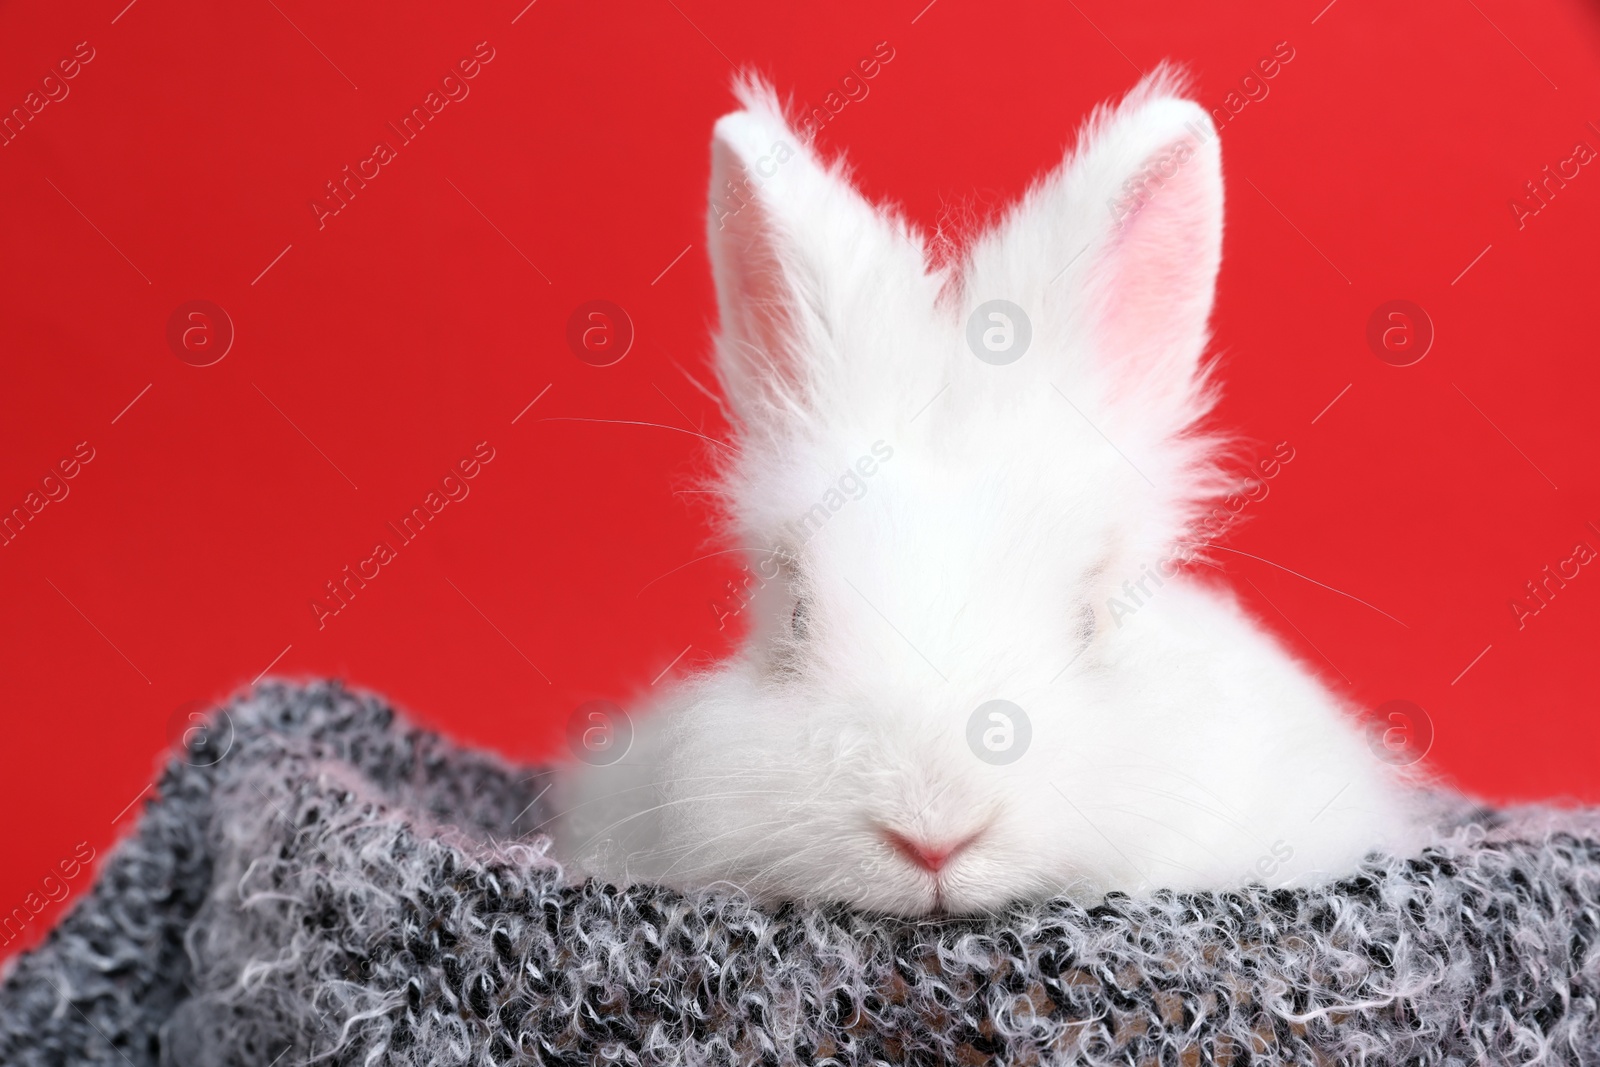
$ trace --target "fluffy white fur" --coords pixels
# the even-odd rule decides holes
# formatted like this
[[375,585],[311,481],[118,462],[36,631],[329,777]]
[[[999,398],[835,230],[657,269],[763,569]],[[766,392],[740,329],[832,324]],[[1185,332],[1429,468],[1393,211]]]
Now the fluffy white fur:
[[[1349,872],[1367,851],[1412,841],[1407,792],[1333,696],[1223,593],[1183,576],[1165,581],[1133,616],[1109,618],[1106,600],[1177,552],[1187,523],[1219,486],[1216,439],[1195,429],[1212,399],[1202,361],[1222,238],[1220,145],[1207,115],[1165,71],[1090,118],[1068,158],[953,264],[934,264],[927,241],[891,212],[865,202],[839,167],[821,164],[788,126],[770,89],[741,85],[742,109],[715,124],[709,237],[720,305],[719,372],[736,421],[738,453],[722,474],[733,534],[751,553],[754,572],[778,549],[783,571],[753,594],[751,634],[739,654],[635,718],[638,737],[626,760],[606,769],[574,764],[559,780],[558,842],[580,870],[619,882],[732,883],[763,899],[836,899],[898,914],[983,911],[1017,898],[1224,887],[1258,879],[1282,886]],[[977,360],[964,339],[969,313],[995,297],[1021,305],[1033,324],[1031,348],[1003,367]],[[967,747],[968,716],[995,697],[1019,704],[1032,721],[1032,746],[1012,765],[988,765]],[[894,455],[810,537],[796,537],[794,524],[879,440]],[[936,845],[971,840],[936,874],[907,861],[886,833]]]

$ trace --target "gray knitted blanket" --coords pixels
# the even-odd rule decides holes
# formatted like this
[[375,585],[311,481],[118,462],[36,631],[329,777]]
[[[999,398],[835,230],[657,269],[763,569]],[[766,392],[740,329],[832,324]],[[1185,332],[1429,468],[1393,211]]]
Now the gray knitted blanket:
[[0,985],[0,1064],[23,1065],[572,1064],[1066,1064],[1180,1067],[1281,1064],[1600,1064],[1600,828],[1589,814],[1465,811],[1419,857],[1370,859],[1361,875],[1325,889],[1109,899],[1091,910],[1063,901],[1017,905],[997,919],[914,923],[830,908],[759,908],[730,894],[686,897],[650,886],[565,885],[540,836],[537,775],[410,727],[381,701],[328,683],[301,688],[270,684],[229,706],[204,744],[174,757],[132,835],[104,860],[95,884],[38,949],[11,962]]

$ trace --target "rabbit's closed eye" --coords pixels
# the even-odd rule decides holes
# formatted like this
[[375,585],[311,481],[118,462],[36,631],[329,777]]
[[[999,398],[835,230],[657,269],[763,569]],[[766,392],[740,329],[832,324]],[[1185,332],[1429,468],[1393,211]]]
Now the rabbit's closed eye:
[[799,639],[805,637],[808,631],[808,601],[803,595],[796,599],[791,616],[791,629],[795,638]]
[[1091,642],[1097,633],[1098,625],[1097,613],[1092,603],[1085,602],[1080,606],[1078,624],[1076,632],[1081,644],[1085,646]]

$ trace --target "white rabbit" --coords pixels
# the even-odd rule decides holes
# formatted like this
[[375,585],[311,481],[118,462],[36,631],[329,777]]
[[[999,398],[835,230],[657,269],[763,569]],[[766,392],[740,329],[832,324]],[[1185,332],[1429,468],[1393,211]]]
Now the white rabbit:
[[1086,902],[1108,893],[1295,884],[1350,873],[1369,849],[1409,847],[1418,831],[1411,790],[1328,691],[1222,592],[1175,565],[1195,555],[1185,530],[1222,487],[1217,436],[1195,429],[1215,396],[1202,361],[1220,256],[1223,200],[1218,137],[1207,115],[1164,70],[1088,121],[1069,157],[955,262],[937,263],[928,242],[891,211],[870,204],[790,130],[770,89],[754,81],[738,87],[743,108],[715,124],[708,237],[719,300],[718,370],[735,424],[737,451],[719,474],[732,538],[751,552],[750,633],[740,652],[633,718],[636,735],[624,760],[602,768],[577,762],[557,774],[557,847],[582,874],[690,888],[726,883],[763,900],[837,900],[896,914],[968,913],[1062,893]]

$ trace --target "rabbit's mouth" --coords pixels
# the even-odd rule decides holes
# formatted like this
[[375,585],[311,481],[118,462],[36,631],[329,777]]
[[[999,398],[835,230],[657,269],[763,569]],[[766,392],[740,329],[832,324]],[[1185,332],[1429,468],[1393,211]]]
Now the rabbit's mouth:
[[897,861],[919,872],[931,882],[932,896],[925,908],[916,909],[923,915],[936,918],[951,917],[964,910],[955,905],[964,894],[953,890],[950,880],[957,863],[984,835],[988,828],[984,827],[960,837],[931,837],[923,834],[913,835],[886,827],[880,829],[880,836],[892,851]]
[[917,917],[937,921],[958,919],[986,913],[991,910],[993,905],[982,903],[972,898],[970,894],[961,893],[947,883],[943,877],[935,876],[933,883],[932,896],[926,907],[916,911]]

